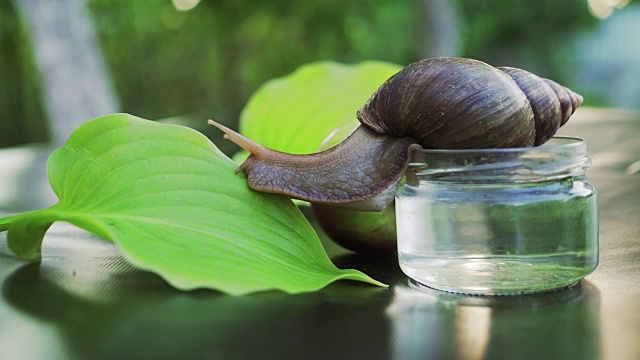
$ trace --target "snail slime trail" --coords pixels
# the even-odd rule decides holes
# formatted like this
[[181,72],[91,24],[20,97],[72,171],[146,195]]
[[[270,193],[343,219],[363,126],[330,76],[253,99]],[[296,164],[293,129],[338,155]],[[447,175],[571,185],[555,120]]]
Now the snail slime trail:
[[[517,150],[507,158],[505,150],[496,158],[471,156],[466,165],[460,167],[457,158],[446,164],[447,153],[442,151],[433,155],[425,154],[425,163],[433,164],[426,170],[415,162],[408,171],[415,171],[415,176],[396,194],[399,264],[407,275],[430,287],[442,290],[469,294],[502,295],[538,292],[570,286],[594,270],[598,261],[597,191],[584,177],[584,170],[589,163],[585,150],[576,155],[568,142],[564,151],[548,150],[543,147],[523,151]],[[450,157],[463,156],[462,150]]]

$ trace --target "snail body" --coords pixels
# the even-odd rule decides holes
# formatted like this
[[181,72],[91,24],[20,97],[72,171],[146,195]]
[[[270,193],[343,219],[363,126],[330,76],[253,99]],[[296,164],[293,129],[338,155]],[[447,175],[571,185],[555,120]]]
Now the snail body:
[[291,155],[266,148],[215,122],[209,122],[225,132],[227,137],[252,154],[238,169],[247,175],[249,186],[255,190],[285,194],[295,198],[321,204],[334,205],[349,209],[371,211],[381,211],[393,200],[398,184],[407,169],[413,149],[428,148],[441,148],[446,149],[524,147],[540,145],[550,139],[581,103],[583,98],[573,92],[549,80],[540,78],[524,70],[512,68],[496,68],[477,60],[458,58],[436,58],[422,60],[408,66],[387,80],[356,113],[361,125],[344,141],[333,148],[319,153],[302,155]]

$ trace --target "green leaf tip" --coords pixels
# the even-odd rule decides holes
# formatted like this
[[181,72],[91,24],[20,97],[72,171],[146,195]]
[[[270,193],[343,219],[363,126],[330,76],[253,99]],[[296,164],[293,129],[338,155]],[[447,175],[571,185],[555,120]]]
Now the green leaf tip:
[[10,249],[27,261],[39,261],[41,244],[46,231],[54,221],[66,221],[115,243],[120,247],[125,258],[137,267],[157,273],[178,289],[208,288],[235,295],[271,290],[295,293],[318,290],[337,280],[354,280],[381,286],[385,285],[356,270],[340,270],[331,263],[313,229],[295,205],[287,197],[256,192],[248,188],[245,178],[235,173],[236,164],[219,151],[205,136],[191,129],[175,125],[164,125],[125,114],[114,114],[100,117],[85,123],[74,132],[65,145],[52,153],[47,164],[50,184],[60,203],[50,208],[0,219],[0,230],[8,230],[7,240]]

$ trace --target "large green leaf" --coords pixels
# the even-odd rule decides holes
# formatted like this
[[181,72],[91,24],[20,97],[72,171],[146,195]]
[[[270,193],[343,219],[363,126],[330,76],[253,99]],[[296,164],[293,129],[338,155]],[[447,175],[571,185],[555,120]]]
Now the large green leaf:
[[241,114],[239,127],[242,134],[272,149],[297,154],[316,152],[325,141],[336,141],[348,136],[359,123],[356,117],[356,112],[385,81],[403,67],[398,65],[376,61],[368,61],[352,65],[348,65],[331,62],[316,62],[301,67],[289,75],[267,82],[254,93]]
[[54,221],[65,221],[99,235],[118,244],[126,258],[137,267],[156,272],[178,289],[211,288],[232,294],[241,294],[270,289],[277,289],[292,293],[316,290],[338,279],[351,279],[382,285],[357,270],[340,270],[330,262],[314,231],[293,203],[286,197],[255,192],[249,189],[243,176],[234,173],[236,165],[202,135],[188,128],[155,123],[124,114],[103,116],[86,123],[74,132],[66,145],[52,153],[48,163],[49,181],[60,202],[51,208],[0,219],[0,230],[8,230],[8,245],[18,256],[31,261],[40,261],[40,248],[45,232]]

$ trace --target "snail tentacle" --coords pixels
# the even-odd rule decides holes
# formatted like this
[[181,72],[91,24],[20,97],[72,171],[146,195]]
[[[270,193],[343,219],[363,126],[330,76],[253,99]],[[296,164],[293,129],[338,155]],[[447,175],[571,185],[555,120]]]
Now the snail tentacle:
[[[229,128],[210,119],[207,123],[216,127],[224,133],[224,138],[229,140],[247,151],[256,158],[270,158],[277,157],[277,154],[273,154],[275,151],[249,139],[248,138]],[[243,171],[245,167],[244,164],[236,169],[236,173]]]

